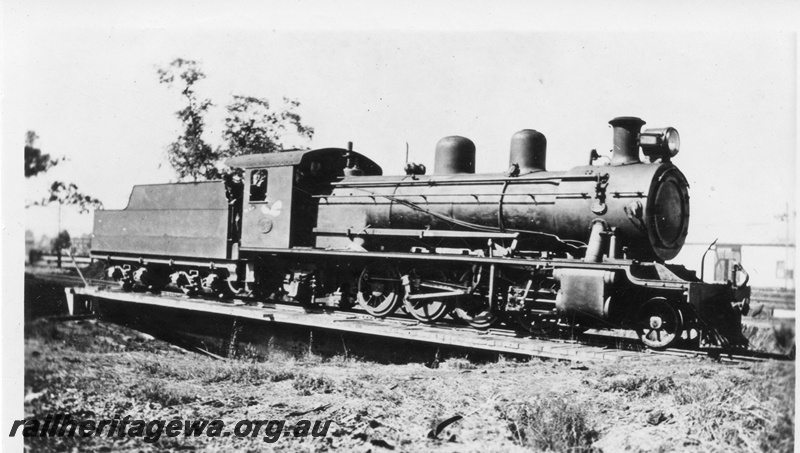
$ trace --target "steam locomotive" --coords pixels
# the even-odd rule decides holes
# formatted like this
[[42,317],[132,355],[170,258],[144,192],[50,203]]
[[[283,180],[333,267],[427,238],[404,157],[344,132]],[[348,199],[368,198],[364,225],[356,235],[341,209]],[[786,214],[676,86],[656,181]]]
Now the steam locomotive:
[[383,176],[381,166],[351,148],[331,148],[236,156],[225,162],[243,176],[220,181],[134,186],[127,209],[96,211],[92,256],[107,262],[107,275],[127,289],[173,290],[224,298],[236,295],[257,300],[278,300],[310,306],[359,307],[375,317],[385,317],[400,309],[422,322],[438,322],[448,315],[481,330],[505,321],[530,332],[545,334],[557,329],[620,328],[634,330],[647,347],[664,348],[681,342],[709,348],[746,345],[741,333],[741,317],[748,309],[750,291],[745,270],[737,264],[725,283],[705,283],[686,267],[664,263],[679,254],[687,236],[690,212],[687,178],[672,162],[680,147],[679,133],[673,128],[641,130],[645,122],[632,116],[610,120],[613,131],[613,152],[607,165],[596,165],[598,154],[593,150],[588,164],[563,171],[546,170],[546,136],[534,130],[521,130],[512,136],[508,172],[493,174],[475,174],[475,144],[465,137],[447,136],[437,143],[433,175],[427,175],[423,165],[407,164],[404,176]]

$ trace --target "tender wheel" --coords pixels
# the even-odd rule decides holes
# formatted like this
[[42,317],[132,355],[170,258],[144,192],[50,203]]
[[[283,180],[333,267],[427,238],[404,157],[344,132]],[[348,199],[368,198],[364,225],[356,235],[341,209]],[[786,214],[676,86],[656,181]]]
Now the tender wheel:
[[154,293],[159,293],[169,282],[169,276],[164,273],[163,270],[157,267],[152,268],[148,266],[143,266],[134,271],[132,275],[133,282],[139,289],[148,291]]
[[358,283],[357,300],[359,305],[372,315],[378,317],[384,317],[389,315],[395,311],[400,303],[401,282],[399,272],[393,267],[385,263],[366,265],[359,278]]
[[133,280],[131,275],[132,271],[130,265],[111,265],[110,262],[105,270],[105,277],[118,282],[119,286],[122,291],[132,291],[133,287]]
[[664,349],[680,339],[681,334],[683,327],[683,321],[681,311],[673,306],[664,298],[659,297],[648,300],[639,310],[636,317],[636,330],[641,341],[647,346],[654,349]]
[[434,283],[445,283],[446,278],[443,272],[438,269],[432,269],[410,278],[405,288],[403,302],[405,311],[418,320],[425,322],[435,322],[440,320],[452,311],[453,306],[452,297],[441,299],[411,299],[408,297],[412,294],[420,295],[427,293],[440,292],[441,290],[426,287],[419,285],[419,281],[424,280],[430,281]]
[[200,290],[199,272],[195,270],[189,270],[188,272],[184,271],[177,271],[171,274],[170,275],[170,284],[179,289],[187,296],[194,296]]
[[249,282],[227,281],[228,291],[233,296],[251,296],[254,292],[252,288],[253,285]]
[[221,299],[228,299],[232,294],[229,290],[228,284],[218,274],[210,273],[200,281],[203,291],[215,297]]

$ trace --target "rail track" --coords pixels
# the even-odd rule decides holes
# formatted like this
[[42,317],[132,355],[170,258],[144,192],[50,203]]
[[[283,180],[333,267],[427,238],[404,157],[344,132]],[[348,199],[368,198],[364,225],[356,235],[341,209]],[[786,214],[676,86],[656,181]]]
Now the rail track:
[[[379,320],[358,309],[308,308],[293,304],[274,302],[264,303],[238,298],[223,301],[209,297],[189,297],[176,293],[153,294],[142,292],[125,292],[116,288],[116,284],[105,280],[62,275],[38,275],[33,277],[47,283],[62,285],[67,289],[70,297],[99,302],[105,300],[196,311],[220,315],[251,319],[272,323],[280,323],[423,342],[433,344],[524,356],[573,361],[612,361],[648,358],[661,359],[676,359],[707,358],[727,362],[753,362],[771,360],[793,360],[795,357],[751,350],[691,350],[672,348],[658,351],[644,348],[635,338],[627,337],[619,331],[591,330],[581,334],[560,333],[550,337],[539,336],[504,327],[480,331],[465,326],[454,321],[444,321],[427,325],[399,312]],[[84,316],[78,308],[68,319]],[[76,302],[75,307],[82,307]]]

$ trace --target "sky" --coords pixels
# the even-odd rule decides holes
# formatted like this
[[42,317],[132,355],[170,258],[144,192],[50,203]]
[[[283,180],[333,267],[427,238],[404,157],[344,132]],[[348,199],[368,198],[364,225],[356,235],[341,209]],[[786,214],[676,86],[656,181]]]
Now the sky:
[[[407,142],[411,159],[432,167],[435,142],[447,135],[464,135],[477,143],[477,172],[498,172],[507,169],[510,136],[526,127],[544,132],[548,140],[548,169],[561,170],[586,163],[590,149],[606,152],[611,148],[610,118],[626,115],[642,117],[649,127],[673,126],[681,133],[682,149],[674,161],[685,173],[691,185],[692,213],[689,241],[704,242],[727,233],[731,242],[757,234],[773,241],[782,239],[787,229],[775,217],[796,209],[796,98],[797,46],[795,30],[773,13],[773,27],[754,27],[751,20],[763,11],[731,7],[725,21],[665,28],[648,25],[647,21],[620,21],[620,26],[543,7],[543,13],[572,19],[573,26],[556,26],[544,20],[537,25],[538,9],[522,15],[523,3],[508,2],[506,8],[486,9],[487,2],[437,3],[425,14],[389,1],[385,10],[347,1],[359,14],[341,14],[314,1],[294,5],[246,2],[222,9],[214,2],[141,3],[127,2],[11,2],[5,1],[2,119],[3,164],[16,165],[8,150],[21,149],[27,129],[38,133],[37,147],[54,156],[66,156],[69,160],[40,177],[14,184],[28,202],[41,198],[52,180],[68,180],[104,202],[107,209],[124,209],[133,185],[174,181],[176,177],[165,158],[165,148],[181,131],[174,114],[182,105],[178,92],[158,83],[156,71],[177,57],[197,60],[208,77],[197,85],[198,95],[215,103],[207,118],[207,141],[219,145],[224,107],[233,94],[266,97],[277,106],[284,95],[300,101],[303,121],[317,130],[311,143],[288,137],[288,143],[314,147],[346,146],[347,141],[384,167],[384,174],[401,174]],[[58,207],[24,209],[2,219],[40,235],[58,232]],[[92,216],[63,207],[60,226],[77,235],[91,232]],[[678,9],[658,12],[666,23],[687,17]],[[578,11],[591,12],[582,2],[575,2]],[[635,15],[636,5],[620,2]]]

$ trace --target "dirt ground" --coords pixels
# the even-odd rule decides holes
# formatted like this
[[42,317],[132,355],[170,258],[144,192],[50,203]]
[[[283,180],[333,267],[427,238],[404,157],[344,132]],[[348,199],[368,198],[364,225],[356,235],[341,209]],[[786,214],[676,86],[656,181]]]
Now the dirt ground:
[[571,363],[535,360],[520,362],[504,359],[488,363],[473,363],[463,359],[449,359],[433,369],[418,364],[384,365],[340,356],[327,359],[311,354],[296,357],[274,351],[263,363],[247,359],[223,360],[188,352],[140,333],[102,321],[49,321],[42,319],[26,323],[25,374],[25,416],[43,419],[49,414],[68,413],[79,419],[97,419],[129,416],[133,419],[221,419],[231,424],[238,420],[286,419],[289,426],[302,419],[332,422],[325,437],[283,437],[270,444],[261,437],[162,437],[154,443],[140,438],[28,438],[24,444],[31,451],[170,451],[174,450],[313,451],[588,451],[790,451],[794,450],[795,384],[794,362],[725,364],[707,358],[665,359],[649,356],[617,363]]

